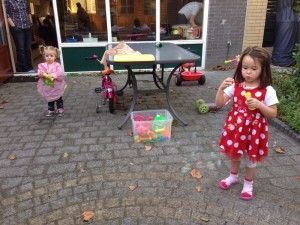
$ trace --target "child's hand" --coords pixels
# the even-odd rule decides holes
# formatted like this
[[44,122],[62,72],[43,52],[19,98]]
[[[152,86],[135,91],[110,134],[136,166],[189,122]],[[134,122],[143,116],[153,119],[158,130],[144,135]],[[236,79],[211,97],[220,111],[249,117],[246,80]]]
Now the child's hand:
[[232,85],[234,83],[234,79],[230,77],[229,77],[225,79],[221,84],[219,88],[219,89],[223,90],[228,87]]
[[260,106],[260,104],[262,104],[258,99],[254,98],[250,98],[246,100],[246,104],[248,105],[249,109],[253,109],[261,107]]

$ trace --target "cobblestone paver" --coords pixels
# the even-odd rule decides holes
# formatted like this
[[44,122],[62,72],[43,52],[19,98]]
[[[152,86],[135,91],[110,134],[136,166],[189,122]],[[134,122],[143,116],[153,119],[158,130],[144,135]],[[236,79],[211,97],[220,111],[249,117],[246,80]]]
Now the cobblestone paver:
[[[258,165],[258,172],[255,181],[255,199],[249,202],[239,200],[241,184],[234,186],[231,190],[223,191],[217,187],[218,181],[228,174],[227,160],[218,153],[217,143],[224,118],[228,109],[203,115],[198,114],[194,106],[195,99],[202,97],[209,102],[213,101],[217,86],[229,72],[207,72],[207,82],[203,87],[191,82],[178,87],[172,84],[171,98],[177,111],[190,125],[185,127],[178,125],[172,127],[172,138],[170,142],[155,143],[150,151],[145,151],[144,145],[134,143],[129,133],[131,125],[129,121],[121,131],[116,128],[118,123],[123,119],[130,101],[131,89],[127,88],[123,96],[119,98],[116,113],[110,114],[107,106],[103,106],[100,113],[96,114],[96,104],[99,99],[93,90],[98,84],[98,78],[94,76],[69,76],[67,92],[65,96],[65,116],[49,119],[45,117],[46,105],[37,93],[35,83],[8,83],[0,86],[0,100],[8,101],[0,111],[0,198],[1,208],[0,225],[19,225],[116,224],[132,225],[151,224],[181,225],[208,224],[250,224],[295,225],[300,223],[300,179],[300,154],[299,143],[275,128],[270,126],[270,155],[264,164]],[[150,95],[146,94],[138,98],[137,109],[146,109],[165,108],[166,104],[165,98],[160,94]],[[89,209],[95,213],[92,222],[83,222],[80,214]],[[202,171],[203,179],[197,180],[191,177],[190,172],[194,167]],[[124,83],[125,75],[113,76],[119,86]],[[273,149],[278,146],[286,148],[286,154],[276,154]],[[153,85],[145,80],[138,84],[143,88]],[[196,192],[196,186],[201,186],[201,192]],[[137,187],[133,191],[129,191],[129,186]]]

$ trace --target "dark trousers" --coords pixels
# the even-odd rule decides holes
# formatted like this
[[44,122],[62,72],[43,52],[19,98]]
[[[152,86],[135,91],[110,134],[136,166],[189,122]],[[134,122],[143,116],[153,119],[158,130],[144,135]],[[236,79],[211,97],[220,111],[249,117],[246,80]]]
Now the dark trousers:
[[188,22],[188,20],[185,15],[181,14],[177,14],[176,20],[176,24],[187,24]]
[[31,51],[32,33],[32,29],[30,28],[26,29],[22,29],[14,27],[10,27],[10,31],[12,36],[13,37],[16,48],[17,62],[17,72],[25,72],[29,71],[33,69],[31,55]]
[[54,111],[55,109],[55,101],[56,103],[57,109],[63,109],[63,100],[61,96],[58,100],[50,102],[48,102],[48,110],[50,111]]

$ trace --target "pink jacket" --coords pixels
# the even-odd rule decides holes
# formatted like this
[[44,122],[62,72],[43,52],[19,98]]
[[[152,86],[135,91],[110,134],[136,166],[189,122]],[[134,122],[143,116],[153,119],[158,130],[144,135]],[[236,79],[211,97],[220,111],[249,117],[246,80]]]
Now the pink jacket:
[[[54,101],[60,98],[63,94],[67,85],[66,85],[64,73],[61,66],[58,62],[55,62],[51,64],[44,63],[40,63],[38,66],[38,75],[39,79],[37,83],[37,87],[38,91],[41,95],[48,102]],[[47,86],[44,82],[43,73],[47,73],[52,75],[54,78],[54,86]]]

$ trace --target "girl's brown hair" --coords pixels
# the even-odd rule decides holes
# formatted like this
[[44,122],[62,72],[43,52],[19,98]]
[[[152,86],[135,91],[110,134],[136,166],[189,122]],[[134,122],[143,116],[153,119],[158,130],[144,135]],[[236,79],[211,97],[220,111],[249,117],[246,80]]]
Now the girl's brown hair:
[[259,47],[255,46],[253,47],[247,47],[243,52],[240,58],[238,65],[234,74],[234,80],[239,83],[240,83],[244,82],[244,78],[242,76],[242,63],[245,56],[248,55],[252,58],[258,60],[261,65],[260,84],[260,88],[263,88],[268,86],[272,84],[272,79],[271,66],[271,57],[269,53],[266,49]]
[[56,53],[56,58],[59,58],[60,54],[60,53],[59,49],[53,46],[47,46],[41,45],[40,44],[39,49],[40,54],[44,55],[45,51],[52,51]]

